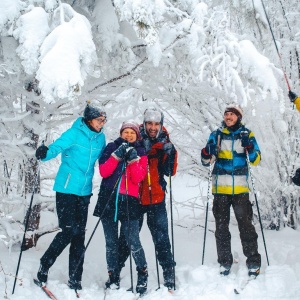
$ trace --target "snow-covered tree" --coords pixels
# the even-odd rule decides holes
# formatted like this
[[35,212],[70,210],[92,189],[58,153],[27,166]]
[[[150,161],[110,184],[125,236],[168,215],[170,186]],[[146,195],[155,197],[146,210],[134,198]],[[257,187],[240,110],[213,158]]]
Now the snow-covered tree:
[[[292,89],[299,89],[299,37],[298,26],[290,26],[291,22],[298,24],[295,12],[297,1],[268,1],[266,8],[281,56],[281,60],[275,48],[261,1],[244,0],[240,1],[154,0],[80,0],[76,1],[46,0],[2,0],[0,4],[0,89],[1,112],[0,133],[0,162],[3,168],[0,210],[3,216],[1,220],[1,232],[7,236],[6,243],[10,245],[20,240],[22,233],[17,222],[22,222],[33,187],[33,183],[38,167],[34,157],[34,150],[42,140],[49,144],[77,116],[81,114],[87,100],[91,99],[104,107],[108,114],[106,133],[109,140],[117,135],[121,122],[126,119],[135,119],[141,123],[143,111],[150,105],[156,105],[164,111],[166,125],[180,153],[179,173],[189,173],[207,181],[207,170],[200,164],[200,149],[204,146],[210,131],[215,129],[221,122],[225,105],[230,102],[236,102],[242,105],[245,111],[244,121],[255,133],[262,152],[262,164],[253,171],[265,225],[278,228],[282,222],[295,227],[299,221],[297,190],[290,183],[289,178],[299,163],[298,116],[288,101],[285,73]],[[55,161],[41,167],[41,192],[34,197],[37,220],[41,209],[53,209],[53,200],[49,180],[54,178],[56,165]],[[197,199],[201,205],[203,199]]]

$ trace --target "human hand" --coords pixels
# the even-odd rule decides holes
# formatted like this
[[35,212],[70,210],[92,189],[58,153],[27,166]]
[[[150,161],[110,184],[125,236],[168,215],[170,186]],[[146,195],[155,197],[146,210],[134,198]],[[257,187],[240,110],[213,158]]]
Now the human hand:
[[127,149],[129,150],[128,151],[126,156],[127,162],[128,163],[130,164],[131,163],[138,160],[139,159],[139,155],[138,157],[137,152],[135,148],[131,147]]
[[48,147],[43,144],[37,148],[35,155],[38,160],[46,158],[47,152],[49,149]]
[[128,143],[123,143],[112,153],[114,157],[115,157],[119,160],[120,160],[124,159],[127,152],[128,147],[129,147]]
[[242,147],[243,147],[247,149],[251,149],[253,146],[252,142],[250,141],[249,134],[247,131],[243,131],[242,133],[241,131],[241,143]]
[[290,90],[288,94],[288,96],[291,102],[293,102],[298,98],[297,94]]
[[168,142],[164,144],[163,145],[163,152],[164,150],[165,154],[170,155],[174,153],[175,152],[175,148],[173,144],[169,142]]

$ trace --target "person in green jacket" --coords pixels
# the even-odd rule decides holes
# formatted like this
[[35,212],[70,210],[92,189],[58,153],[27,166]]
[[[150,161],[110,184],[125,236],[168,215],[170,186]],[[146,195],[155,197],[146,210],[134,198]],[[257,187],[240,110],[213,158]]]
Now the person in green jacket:
[[106,113],[101,109],[95,106],[88,104],[84,111],[84,116],[77,119],[70,128],[66,131],[55,141],[47,147],[43,143],[36,151],[36,158],[44,162],[53,158],[61,153],[61,164],[55,179],[53,190],[56,191],[56,207],[59,226],[61,230],[54,238],[52,242],[40,260],[40,266],[37,276],[38,281],[43,284],[47,282],[49,270],[66,246],[70,244],[69,257],[69,278],[68,285],[71,289],[78,290],[82,289],[81,282],[83,267],[85,248],[85,232],[88,214],[88,208],[92,194],[92,183],[95,162],[99,159],[106,145],[106,140],[103,131],[103,127],[106,122]]

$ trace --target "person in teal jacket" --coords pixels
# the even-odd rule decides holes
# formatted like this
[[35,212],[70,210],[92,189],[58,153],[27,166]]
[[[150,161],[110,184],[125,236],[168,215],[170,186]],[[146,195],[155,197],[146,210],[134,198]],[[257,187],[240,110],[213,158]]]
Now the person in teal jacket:
[[84,244],[85,238],[85,231],[88,213],[88,208],[92,194],[92,183],[95,162],[100,158],[106,145],[106,140],[103,131],[103,126],[106,122],[106,112],[88,103],[84,111],[84,116],[79,118],[73,123],[72,127],[63,133],[58,139],[48,146],[42,145],[36,150],[36,158],[44,162],[53,158],[61,153],[61,164],[58,171],[53,188],[56,193],[56,207],[59,225],[61,231],[57,234],[48,248],[40,260],[41,264],[37,276],[38,281],[42,284],[47,283],[49,269],[68,244],[70,244],[69,259],[69,277],[68,286],[72,289],[78,290],[82,289],[81,285],[85,248]]

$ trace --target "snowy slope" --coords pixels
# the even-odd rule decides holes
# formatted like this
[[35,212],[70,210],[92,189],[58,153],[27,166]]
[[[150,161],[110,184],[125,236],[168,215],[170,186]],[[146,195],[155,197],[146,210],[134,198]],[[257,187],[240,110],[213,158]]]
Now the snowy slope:
[[[235,295],[234,288],[238,287],[247,277],[247,271],[235,219],[231,218],[232,248],[236,262],[233,266],[231,274],[227,277],[220,277],[218,264],[216,260],[216,247],[213,233],[214,227],[213,217],[210,210],[209,217],[204,266],[201,265],[202,255],[204,215],[202,210],[191,209],[191,206],[183,206],[194,201],[193,198],[198,196],[208,188],[204,186],[201,192],[196,186],[197,180],[186,176],[178,176],[172,181],[174,206],[173,210],[174,222],[176,273],[176,294],[170,295],[162,285],[162,273],[160,269],[160,289],[156,291],[158,286],[153,243],[147,225],[142,228],[142,242],[144,246],[149,269],[149,292],[143,299],[147,300],[158,299],[205,300],[250,299],[267,299],[287,299],[300,300],[300,231],[287,228],[280,231],[264,231],[269,259],[270,266],[267,265],[266,257],[259,224],[255,225],[259,236],[259,250],[262,256],[262,268],[261,273],[256,280],[250,282],[240,295]],[[39,259],[47,248],[54,235],[50,234],[40,239],[36,248],[23,252],[19,275],[22,280],[22,285],[17,285],[14,295],[11,295],[14,279],[8,273],[15,274],[20,249],[14,248],[10,254],[4,245],[0,245],[1,261],[3,269],[0,273],[0,299],[7,295],[9,299],[24,300],[34,300],[47,299],[40,289],[33,284],[32,279],[36,274],[39,266]],[[83,289],[81,293],[81,299],[104,299],[103,285],[107,278],[103,230],[100,224],[86,254],[83,277]],[[49,275],[48,286],[58,299],[76,299],[74,291],[68,289],[66,283],[68,279],[68,266],[67,262],[68,250],[66,249],[51,269]],[[133,293],[125,291],[130,287],[130,279],[129,262],[121,273],[121,288],[117,291],[110,291],[106,299],[128,300],[137,298]],[[97,220],[92,214],[96,199],[97,190],[95,191],[90,208],[90,214],[86,238],[89,238]],[[50,221],[48,214],[42,214],[42,222]],[[199,197],[195,199],[194,206],[203,205]],[[134,287],[136,282],[136,276],[135,267],[133,262],[133,273]]]

